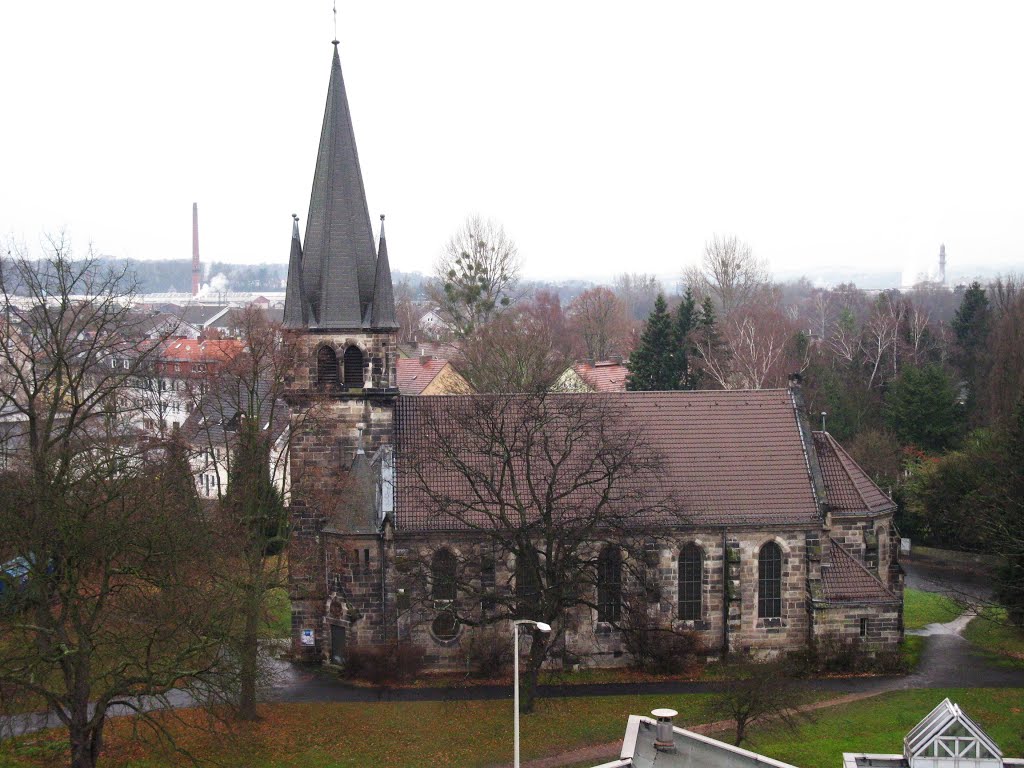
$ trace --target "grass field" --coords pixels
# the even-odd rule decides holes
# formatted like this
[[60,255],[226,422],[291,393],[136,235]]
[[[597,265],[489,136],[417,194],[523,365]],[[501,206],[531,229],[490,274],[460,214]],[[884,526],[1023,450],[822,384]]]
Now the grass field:
[[[251,768],[326,768],[330,766],[484,766],[511,760],[512,701],[492,702],[426,702],[361,704],[296,704],[261,707],[262,721],[255,724],[236,724],[230,733],[219,728],[216,733],[181,723],[172,726],[177,740],[195,754],[228,766]],[[705,694],[558,699],[538,702],[537,712],[522,719],[522,754],[524,759],[622,738],[628,714],[645,713],[661,705],[678,709],[680,723],[703,723],[711,696]],[[187,764],[184,756],[132,744],[129,720],[118,720],[106,729],[103,765],[110,768],[160,768]],[[67,755],[58,735],[51,733],[0,743],[0,767],[61,766]],[[192,712],[183,715],[192,726],[207,726],[200,713]]]
[[[744,747],[803,768],[835,768],[842,765],[841,752],[901,753],[903,736],[946,696],[958,704],[996,741],[1006,757],[1024,755],[1024,689],[922,689],[894,692],[853,703],[815,712],[816,722],[802,726],[796,736],[783,728],[769,727],[756,730]],[[716,738],[728,739],[728,734],[715,734]]]
[[[222,765],[252,768],[332,768],[344,766],[489,766],[511,760],[511,702],[419,702],[366,704],[294,704],[263,707],[261,722],[212,732],[200,713],[190,712],[171,727],[180,744],[199,756]],[[774,726],[754,727],[747,747],[804,768],[836,768],[844,751],[900,752],[904,734],[946,695],[958,703],[994,738],[1007,756],[1024,755],[1024,692],[1020,689],[933,689],[896,692],[816,712],[815,722],[804,725],[796,735]],[[541,701],[535,714],[522,718],[522,751],[524,760],[621,739],[628,714],[646,714],[657,706],[670,706],[681,712],[676,723],[684,727],[709,720],[710,694],[584,698]],[[113,768],[167,768],[188,763],[182,755],[131,742],[129,720],[118,720],[109,728],[102,766]],[[66,751],[55,733],[0,743],[0,765],[4,768],[48,768],[66,763]],[[728,740],[728,732],[715,735]]]
[[1011,626],[1006,623],[1006,613],[1004,609],[988,609],[969,623],[963,634],[967,640],[1015,664],[1024,665],[1024,629]]
[[960,615],[961,609],[953,599],[943,594],[923,591],[909,588],[904,591],[904,623],[906,629],[919,629],[931,623],[943,623],[951,621]]

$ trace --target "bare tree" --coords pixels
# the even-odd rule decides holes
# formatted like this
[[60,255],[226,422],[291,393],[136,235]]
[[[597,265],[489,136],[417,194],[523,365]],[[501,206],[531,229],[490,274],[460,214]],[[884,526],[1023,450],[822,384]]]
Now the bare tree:
[[549,389],[571,364],[572,359],[562,338],[558,338],[556,330],[536,315],[518,308],[477,329],[462,342],[455,365],[476,392],[535,392]]
[[[597,564],[604,561],[611,569],[639,561],[637,539],[650,529],[669,524],[671,507],[660,490],[660,460],[622,415],[616,398],[598,394],[574,395],[537,393],[530,395],[496,395],[467,398],[425,398],[417,404],[417,429],[402,434],[398,471],[410,479],[406,497],[424,511],[426,527],[469,538],[476,545],[445,549],[440,569],[437,552],[427,552],[407,580],[408,587],[421,598],[427,620],[441,607],[437,618],[472,626],[491,625],[522,616],[545,622],[555,628],[550,637],[534,631],[526,669],[523,711],[531,711],[541,664],[558,648],[576,610],[597,610],[602,621],[618,621],[622,593],[600,593]],[[620,570],[608,583],[623,584]]]
[[628,320],[639,321],[645,320],[652,310],[657,297],[662,291],[661,286],[655,275],[643,273],[623,273],[614,277],[613,288],[615,294],[624,305]]
[[797,326],[778,306],[770,292],[764,292],[758,299],[733,312],[720,324],[718,336],[698,335],[696,349],[702,369],[721,387],[727,389],[743,388],[752,389],[784,386],[789,374],[806,366],[806,351],[797,344]]
[[133,406],[122,397],[128,378],[145,371],[149,352],[134,347],[137,318],[130,311],[130,285],[124,274],[101,269],[92,257],[75,263],[64,240],[52,239],[49,257],[36,262],[23,255],[0,262],[0,283],[5,313],[0,356],[9,378],[2,394],[2,405],[19,416],[22,449],[17,461],[3,474],[0,496],[0,542],[27,568],[26,583],[12,607],[0,616],[0,705],[18,708],[43,705],[55,713],[68,731],[72,768],[93,768],[99,759],[109,709],[123,704],[145,716],[141,696],[156,704],[171,688],[212,681],[218,674],[225,657],[218,636],[220,601],[208,597],[209,584],[203,576],[209,540],[182,451],[174,445],[139,436],[132,424]]
[[453,325],[456,335],[462,337],[471,333],[510,306],[516,299],[514,292],[519,276],[521,264],[517,246],[498,223],[475,215],[468,218],[461,229],[451,238],[434,270],[438,288],[435,298]]
[[290,438],[289,411],[283,399],[286,375],[294,360],[292,345],[258,308],[251,305],[240,312],[239,337],[245,348],[205,380],[186,432],[200,456],[213,456],[218,506],[215,517],[220,556],[216,560],[216,581],[235,608],[234,620],[226,636],[236,662],[236,675],[228,694],[242,720],[256,719],[257,684],[266,671],[259,644],[270,592],[287,586],[287,569],[284,555],[288,532],[286,502]]
[[882,294],[878,298],[863,327],[859,347],[865,365],[870,371],[866,385],[869,390],[880,382],[881,369],[888,359],[892,361],[895,377],[895,370],[897,363],[896,347],[905,310],[904,303],[888,294]]
[[724,316],[728,316],[734,309],[741,306],[769,281],[769,273],[766,263],[755,257],[749,245],[738,240],[736,236],[727,237],[714,235],[711,241],[706,243],[701,265],[688,268],[684,271],[684,282],[699,295],[710,295],[714,297]]
[[759,663],[748,659],[731,662],[727,670],[728,680],[723,683],[723,690],[713,706],[713,710],[735,722],[734,744],[738,746],[745,740],[752,725],[769,721],[778,722],[794,733],[799,729],[800,720],[810,720],[810,715],[800,708],[809,700],[796,684],[793,670],[784,662]]
[[626,318],[626,310],[621,300],[608,288],[601,286],[583,292],[572,301],[568,309],[570,326],[574,334],[581,341],[582,350],[587,358],[595,361],[606,360],[613,354],[622,354],[625,350],[629,336],[629,325]]
[[415,341],[420,315],[415,303],[412,286],[407,278],[404,278],[394,286],[394,295],[396,316],[399,326],[398,336],[400,341],[405,342]]

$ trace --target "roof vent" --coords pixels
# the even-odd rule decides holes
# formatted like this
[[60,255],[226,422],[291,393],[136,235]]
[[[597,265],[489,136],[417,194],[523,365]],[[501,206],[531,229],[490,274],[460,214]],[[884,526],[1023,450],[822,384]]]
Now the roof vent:
[[673,719],[679,712],[666,708],[652,710],[651,714],[656,718],[656,732],[655,747],[658,751],[665,752],[675,752],[673,723]]

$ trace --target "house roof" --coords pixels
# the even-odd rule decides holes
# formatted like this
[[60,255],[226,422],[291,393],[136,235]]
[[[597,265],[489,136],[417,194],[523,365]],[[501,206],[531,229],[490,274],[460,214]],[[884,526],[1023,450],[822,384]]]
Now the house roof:
[[[251,407],[248,402],[248,392],[241,383],[236,392],[230,388],[210,391],[201,400],[182,425],[182,433],[187,441],[201,449],[210,446],[232,445],[243,413],[249,411],[265,415],[265,423],[261,425],[261,430],[271,430],[271,440],[275,442],[289,425],[289,413],[287,405],[281,400],[273,401],[270,384],[262,380],[257,386],[255,395],[256,401]],[[272,424],[267,415],[272,413]]]
[[[601,405],[616,415],[617,428],[643,433],[647,445],[662,462],[655,481],[675,506],[670,523],[709,525],[815,526],[821,524],[792,397],[788,390],[753,390],[749,391],[639,392],[549,395],[550,400]],[[464,475],[452,467],[457,460],[480,461],[473,458],[480,449],[467,417],[478,402],[486,404],[491,396],[399,397],[396,462],[398,481],[395,524],[409,530],[460,528],[459,523],[440,515],[423,500],[420,483],[458,497],[472,498],[473,493]],[[416,456],[429,455],[442,442],[458,455],[416,463]],[[507,396],[512,410],[528,396]]]
[[165,343],[160,355],[160,360],[166,362],[185,362],[192,363],[215,362],[227,362],[233,359],[245,349],[244,343],[236,339],[197,340],[189,339],[174,339]]
[[823,596],[828,603],[854,602],[858,603],[899,602],[899,598],[840,544],[830,540],[826,557],[822,562],[822,576]]
[[592,364],[588,363],[577,363],[573,367],[578,375],[597,392],[624,392],[626,388],[626,379],[628,371],[623,363],[611,361],[600,361]]
[[839,516],[846,514],[852,515],[875,514],[893,511],[896,505],[871,479],[829,433],[825,432],[813,432],[815,447],[827,490],[827,500],[832,513]]
[[200,328],[204,328],[224,314],[231,308],[227,305],[202,305],[194,304],[185,307],[179,312],[175,313],[178,318],[185,322]]
[[396,369],[398,388],[401,395],[420,395],[450,362],[446,360],[429,357],[417,357],[409,358],[399,357],[396,361]]

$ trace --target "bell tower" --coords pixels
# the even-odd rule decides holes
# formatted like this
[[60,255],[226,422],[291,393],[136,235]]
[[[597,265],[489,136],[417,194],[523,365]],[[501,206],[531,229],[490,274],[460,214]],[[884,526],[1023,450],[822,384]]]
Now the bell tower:
[[[383,607],[373,604],[374,585],[370,584],[372,553],[382,553],[380,520],[371,486],[384,448],[392,442],[397,388],[395,374],[398,329],[382,215],[378,248],[375,245],[336,40],[304,239],[300,241],[298,216],[293,217],[283,330],[294,356],[285,396],[291,409],[291,500],[290,589],[293,617],[293,648],[296,658],[311,660],[334,655],[338,637],[368,642],[381,639]],[[354,551],[356,563],[345,571],[354,577],[325,579],[326,568],[337,569],[336,558],[351,558]]]

